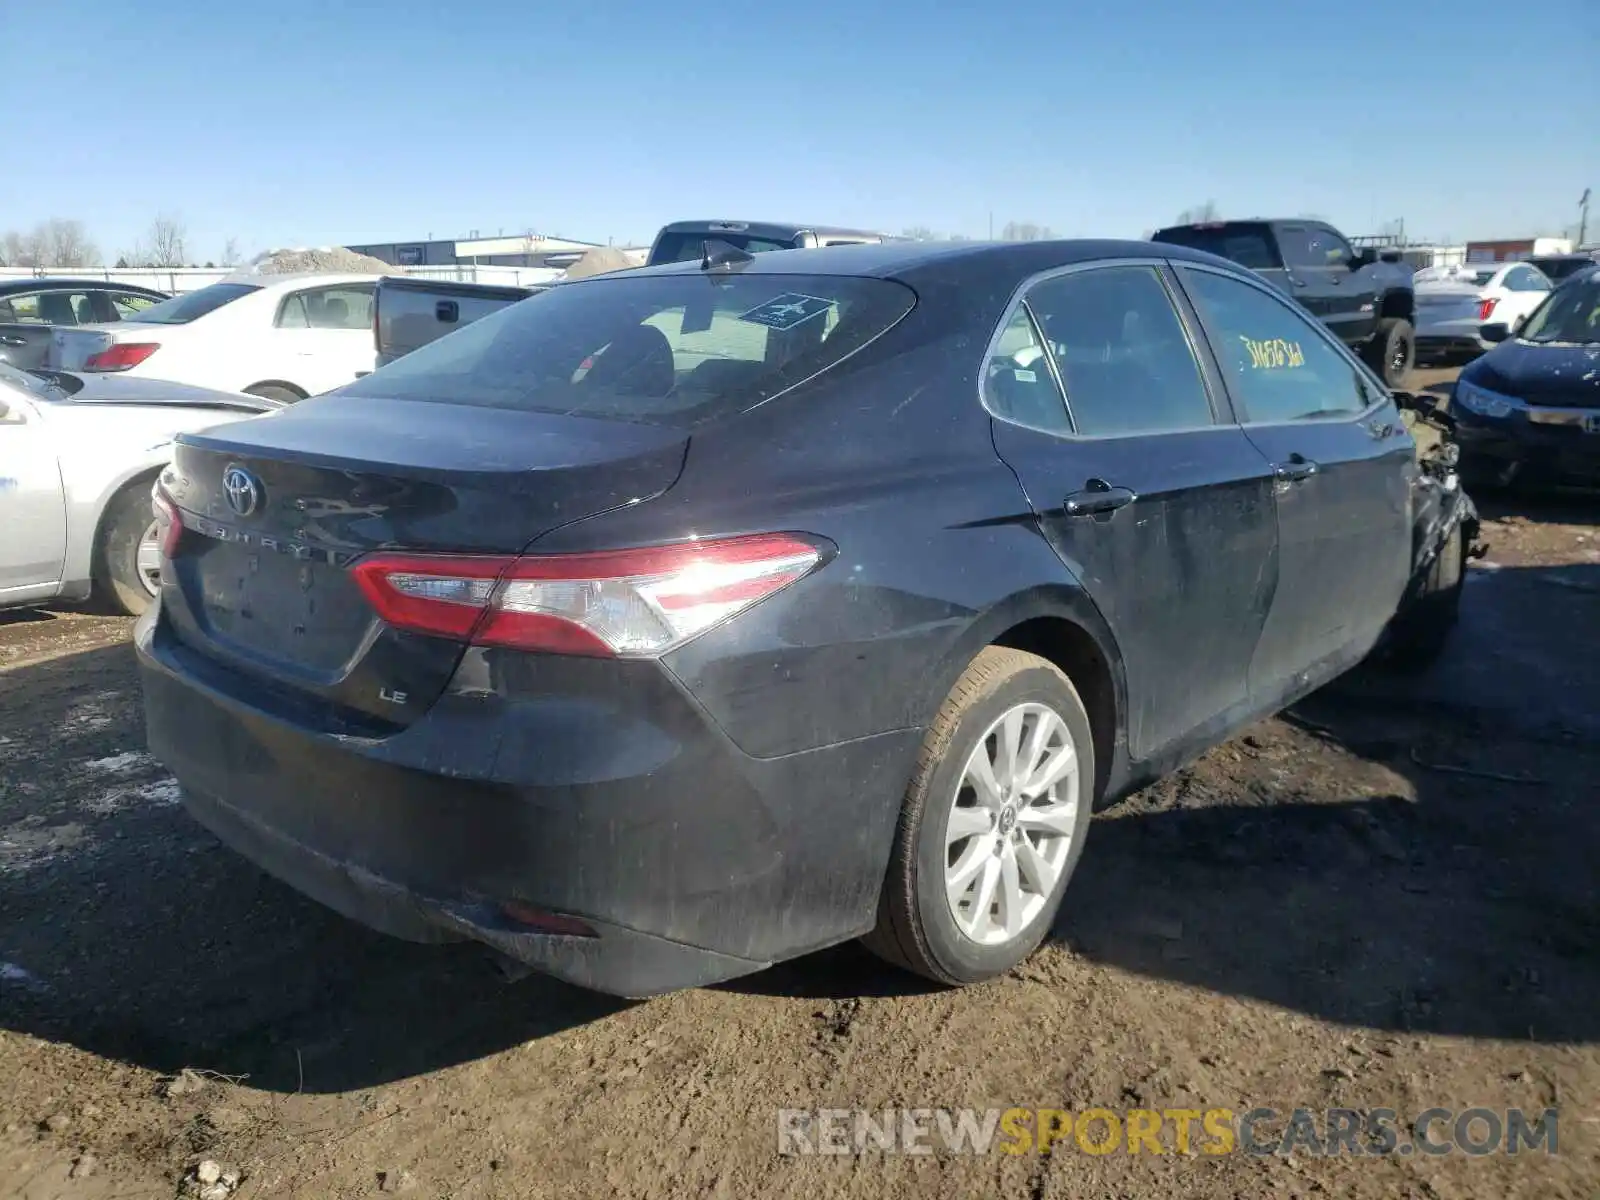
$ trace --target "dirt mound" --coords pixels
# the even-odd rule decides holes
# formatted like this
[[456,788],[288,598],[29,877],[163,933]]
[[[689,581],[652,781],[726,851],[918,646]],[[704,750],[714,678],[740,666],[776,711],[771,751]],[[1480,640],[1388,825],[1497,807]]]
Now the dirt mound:
[[251,274],[344,273],[404,274],[404,269],[384,262],[377,258],[340,247],[307,248],[270,250],[256,257],[243,272]]

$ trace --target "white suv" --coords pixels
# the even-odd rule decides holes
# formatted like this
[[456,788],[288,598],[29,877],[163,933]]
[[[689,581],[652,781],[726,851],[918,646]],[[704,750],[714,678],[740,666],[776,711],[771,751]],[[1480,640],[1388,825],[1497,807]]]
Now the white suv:
[[377,276],[319,274],[276,276],[237,276],[159,303],[117,323],[57,329],[49,352],[52,368],[84,372],[122,372],[290,402],[334,389],[374,369],[376,358],[371,306]]

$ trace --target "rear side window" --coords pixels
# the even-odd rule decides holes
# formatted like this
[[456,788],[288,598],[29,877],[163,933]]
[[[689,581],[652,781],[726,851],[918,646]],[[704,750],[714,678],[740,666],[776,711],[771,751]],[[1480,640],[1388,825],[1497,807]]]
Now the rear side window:
[[703,256],[705,242],[709,240],[724,243],[753,254],[797,248],[793,241],[758,237],[739,233],[709,230],[705,231],[675,231],[662,234],[650,258],[651,265],[689,261],[699,261]]
[[1281,268],[1283,264],[1265,226],[1178,227],[1160,231],[1154,236],[1156,241],[1184,246],[1223,257],[1250,269],[1259,270]]
[[260,286],[238,283],[216,283],[153,305],[124,319],[138,323],[167,324],[171,325],[186,324],[206,315],[239,298],[260,290]]
[[1112,436],[1168,432],[1212,425],[1212,407],[1191,345],[1158,270],[1147,266],[1126,266],[1078,272],[1047,280],[1030,290],[1025,299],[1045,337],[1065,385],[1067,404],[1075,430],[1085,436]]
[[1334,349],[1315,325],[1287,303],[1247,283],[1218,274],[1180,268],[1184,284],[1208,327],[1210,340],[1231,392],[1244,410],[1240,417],[1252,423],[1273,423],[1343,417],[1364,411],[1381,397],[1345,355]]
[[900,320],[916,304],[913,291],[893,281],[860,277],[701,273],[600,277],[561,286],[498,311],[410,353],[340,390],[345,394],[603,417],[688,427],[748,408],[834,365]]
[[128,320],[152,307],[159,302],[157,298],[133,293],[112,292],[107,294],[118,318],[122,320]]
[[372,305],[375,285],[343,285],[291,293],[281,304],[275,323],[279,328],[357,330],[370,331],[372,323]]

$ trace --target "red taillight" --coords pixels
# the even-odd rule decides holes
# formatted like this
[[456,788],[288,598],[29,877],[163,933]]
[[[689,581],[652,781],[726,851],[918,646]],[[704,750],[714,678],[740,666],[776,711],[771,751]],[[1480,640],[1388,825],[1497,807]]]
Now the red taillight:
[[152,494],[152,506],[153,514],[160,529],[160,550],[163,557],[169,560],[173,558],[184,531],[180,510],[158,483]]
[[394,627],[473,643],[563,654],[611,657],[653,657],[674,648],[803,577],[823,561],[820,545],[793,535],[774,534],[677,544],[665,547],[549,556],[501,557],[378,554],[352,567],[356,581],[382,618]]
[[128,342],[124,343],[115,343],[103,350],[88,356],[83,369],[93,371],[122,371],[138,365],[155,353],[160,347],[159,343]]
[[1478,318],[1479,322],[1487,322],[1490,318],[1498,302],[1498,298],[1488,298],[1480,301],[1479,305]]

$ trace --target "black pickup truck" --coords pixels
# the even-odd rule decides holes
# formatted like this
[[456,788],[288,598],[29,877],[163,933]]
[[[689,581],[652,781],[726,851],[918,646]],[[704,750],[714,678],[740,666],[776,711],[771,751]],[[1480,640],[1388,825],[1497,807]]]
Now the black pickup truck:
[[1313,220],[1252,219],[1183,225],[1158,230],[1151,239],[1211,252],[1253,270],[1299,302],[1360,356],[1392,388],[1402,387],[1415,358],[1414,316],[1415,304],[1411,272],[1397,249],[1357,250],[1332,226]]

